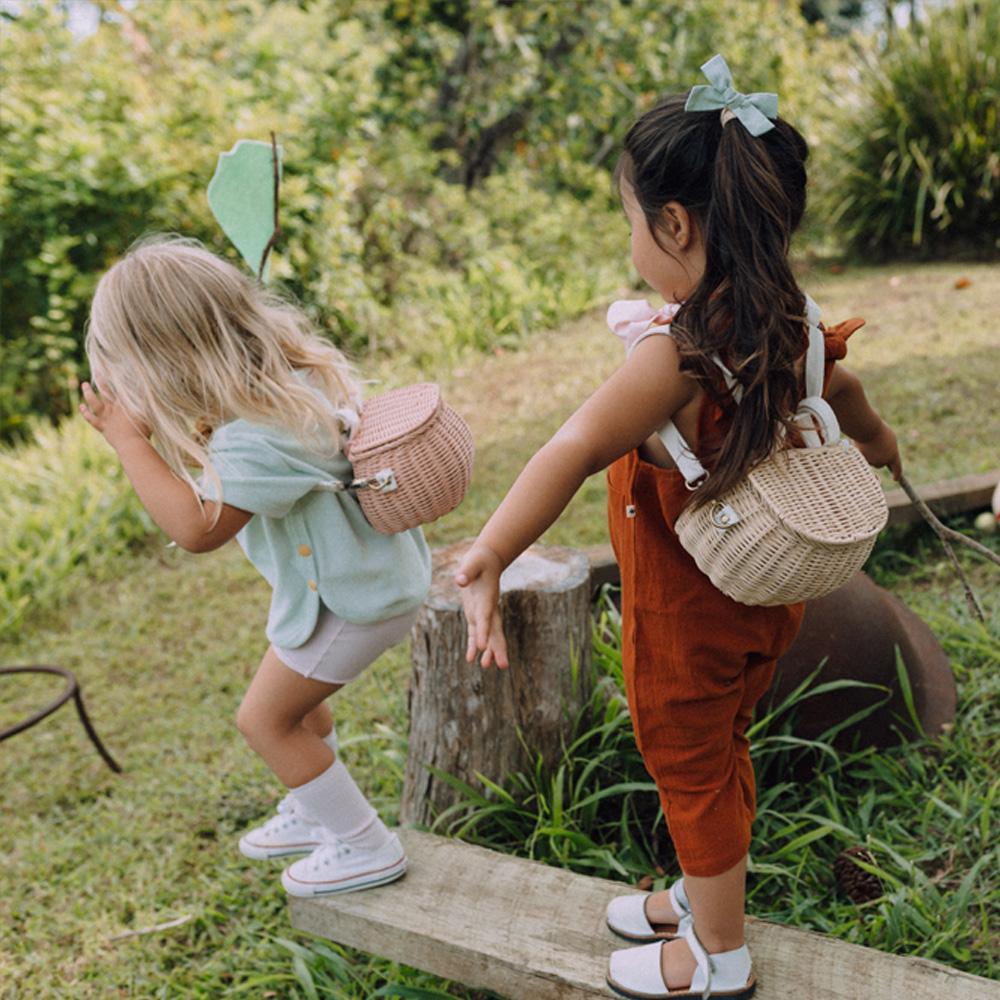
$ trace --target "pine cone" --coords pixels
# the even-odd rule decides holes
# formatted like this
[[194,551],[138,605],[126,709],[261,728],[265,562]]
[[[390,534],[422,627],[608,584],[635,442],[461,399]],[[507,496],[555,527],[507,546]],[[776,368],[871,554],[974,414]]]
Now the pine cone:
[[873,866],[877,863],[871,852],[863,846],[855,846],[842,851],[834,861],[833,870],[837,883],[850,899],[857,905],[875,900],[883,895],[884,888],[878,876],[863,869],[854,862],[855,858]]

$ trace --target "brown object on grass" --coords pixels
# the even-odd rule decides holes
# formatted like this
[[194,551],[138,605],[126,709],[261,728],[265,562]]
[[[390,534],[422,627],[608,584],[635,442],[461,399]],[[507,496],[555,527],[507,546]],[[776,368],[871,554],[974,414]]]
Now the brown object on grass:
[[[859,572],[844,586],[826,596],[806,603],[804,622],[792,646],[780,660],[769,697],[774,705],[782,701],[819,667],[815,684],[844,679],[879,685],[888,689],[889,701],[839,734],[835,744],[847,747],[856,737],[860,746],[888,746],[898,743],[900,731],[909,737],[916,735],[896,669],[896,649],[905,665],[919,727],[929,738],[939,735],[954,722],[957,694],[949,659],[928,626],[895,597]],[[796,709],[793,726],[794,734],[811,740],[858,711],[885,700],[887,691],[869,688],[849,687],[805,700]],[[618,587],[620,576],[610,546],[596,546],[587,550],[595,592],[607,585]]]
[[[947,517],[988,507],[991,497],[1000,477],[1000,469],[994,469],[988,472],[971,474],[921,485],[916,491],[918,497],[939,517]],[[906,490],[901,487],[887,490],[886,499],[889,510],[889,526],[921,522],[923,516]]]
[[834,744],[847,747],[857,739],[859,746],[888,746],[898,743],[900,731],[908,738],[919,735],[910,715],[897,671],[897,651],[906,670],[915,714],[924,735],[936,737],[954,720],[957,694],[949,659],[928,626],[893,595],[859,572],[843,587],[826,596],[807,603],[803,625],[793,645],[780,660],[770,695],[773,704],[779,704],[807,677],[819,668],[814,685],[840,680],[858,681],[884,688],[847,687],[807,699],[797,708],[793,731],[802,738],[815,739],[832,726],[859,711],[884,702],[870,714],[840,732]]
[[855,863],[855,859],[875,867],[876,861],[870,850],[862,846],[855,846],[842,851],[834,861],[833,871],[838,885],[854,903],[860,905],[880,898],[884,892],[884,887],[879,877]]

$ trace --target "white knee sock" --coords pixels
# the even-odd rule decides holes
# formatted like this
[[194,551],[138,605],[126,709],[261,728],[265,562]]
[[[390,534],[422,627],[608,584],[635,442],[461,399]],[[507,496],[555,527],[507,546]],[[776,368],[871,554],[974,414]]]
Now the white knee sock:
[[376,850],[389,841],[389,832],[356,784],[339,757],[328,769],[307,783],[290,790],[296,802],[305,814],[322,824],[340,839],[360,848]]
[[336,754],[339,748],[337,734],[335,725],[325,737],[322,737],[323,740],[331,749]]

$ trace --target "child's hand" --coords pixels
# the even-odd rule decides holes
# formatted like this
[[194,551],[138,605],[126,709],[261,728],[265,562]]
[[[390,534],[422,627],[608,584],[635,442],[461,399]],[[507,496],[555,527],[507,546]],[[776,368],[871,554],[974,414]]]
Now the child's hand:
[[151,433],[149,428],[137,419],[129,415],[122,406],[109,396],[98,396],[89,382],[83,382],[81,386],[84,402],[80,404],[80,410],[85,419],[106,438],[116,450],[123,441],[137,437],[147,441]]
[[455,576],[455,582],[460,587],[464,611],[468,622],[468,643],[466,656],[467,662],[474,662],[477,654],[482,652],[481,665],[485,668],[494,663],[500,668],[506,668],[509,664],[499,609],[499,583],[502,566],[500,558],[488,547],[475,544],[464,557]]
[[902,469],[896,436],[889,426],[883,421],[879,429],[873,437],[864,441],[856,440],[855,445],[870,465],[877,468],[888,467],[896,481],[900,479]]

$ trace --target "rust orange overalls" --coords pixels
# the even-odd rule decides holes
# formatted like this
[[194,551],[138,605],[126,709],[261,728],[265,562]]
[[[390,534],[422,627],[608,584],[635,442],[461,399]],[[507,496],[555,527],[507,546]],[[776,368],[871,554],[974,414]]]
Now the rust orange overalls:
[[[608,511],[611,540],[622,575],[622,652],[626,692],[638,748],[659,792],[661,803],[683,873],[695,876],[716,876],[735,866],[748,852],[755,809],[755,783],[746,734],[754,706],[771,684],[777,659],[789,648],[801,624],[804,606],[753,607],[737,603],[715,588],[679,543],[673,524],[690,495],[680,472],[648,464],[634,449],[608,469]],[[846,339],[862,322],[851,320],[825,331],[828,381],[834,361],[846,355]],[[697,450],[724,427],[725,415],[705,397],[699,420],[699,441],[691,444]]]

